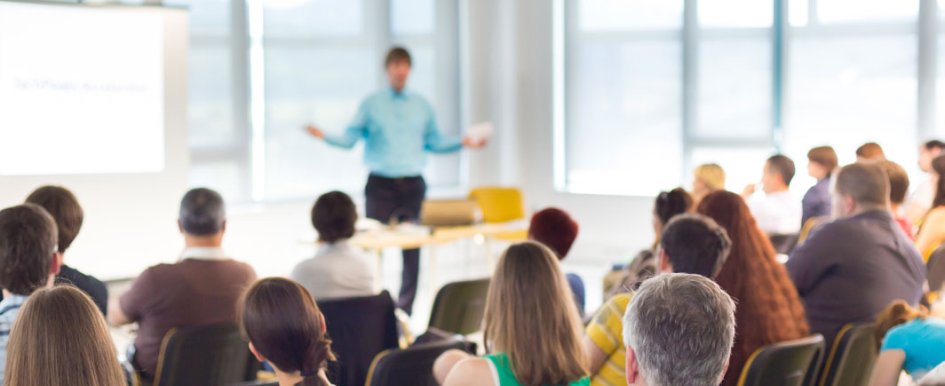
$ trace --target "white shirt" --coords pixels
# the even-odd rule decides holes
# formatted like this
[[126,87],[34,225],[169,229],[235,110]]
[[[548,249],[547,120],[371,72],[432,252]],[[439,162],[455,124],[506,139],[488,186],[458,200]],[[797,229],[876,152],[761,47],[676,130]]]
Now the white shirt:
[[180,256],[179,261],[187,259],[210,260],[229,260],[230,258],[223,250],[222,248],[216,247],[189,247],[184,249]]
[[315,257],[302,261],[294,268],[290,277],[304,286],[317,300],[335,298],[367,296],[375,295],[376,275],[372,256],[352,246],[346,241],[341,241],[331,244],[325,244],[320,248]]
[[766,233],[770,235],[791,234],[798,234],[801,228],[802,210],[801,202],[788,191],[780,192],[757,194],[749,198],[748,205],[759,227]]
[[930,210],[934,199],[936,189],[932,176],[920,183],[908,198],[906,205],[908,211],[914,213],[919,213],[924,214]]

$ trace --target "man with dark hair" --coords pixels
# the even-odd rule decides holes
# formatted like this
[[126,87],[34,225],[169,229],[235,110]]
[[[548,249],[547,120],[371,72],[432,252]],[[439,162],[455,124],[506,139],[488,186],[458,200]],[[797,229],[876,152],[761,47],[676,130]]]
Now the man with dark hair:
[[[390,87],[367,97],[361,104],[353,120],[342,134],[328,134],[318,126],[310,125],[306,128],[311,135],[333,146],[350,149],[360,140],[365,140],[364,161],[370,171],[365,191],[367,217],[385,223],[417,220],[426,191],[426,185],[421,173],[425,169],[427,152],[443,154],[459,151],[464,147],[479,148],[485,145],[484,138],[452,138],[442,135],[437,125],[433,108],[429,102],[421,96],[405,88],[413,65],[410,55],[403,47],[394,47],[387,53],[384,64]],[[416,294],[419,269],[420,250],[416,249],[403,250],[403,274],[398,306],[409,314]]]
[[348,297],[369,296],[376,293],[377,281],[371,257],[347,242],[355,234],[355,224],[358,217],[355,205],[348,195],[337,190],[319,196],[311,211],[312,223],[318,234],[318,238],[321,245],[316,256],[298,263],[289,277],[301,284],[317,299],[344,298]]
[[741,195],[746,198],[748,205],[760,228],[770,235],[776,235],[795,234],[799,232],[802,216],[802,209],[801,202],[790,193],[789,186],[795,174],[795,164],[791,159],[783,155],[778,154],[768,158],[765,164],[762,180],[763,195],[755,195],[755,185],[748,185]]
[[684,214],[674,217],[664,228],[662,237],[660,241],[660,269],[664,272],[671,272],[697,274],[713,279],[720,271],[731,249],[731,241],[726,231],[713,220],[703,215],[691,214]]
[[58,236],[55,221],[43,208],[31,203],[0,210],[0,284],[4,297],[0,305],[0,380],[3,379],[9,335],[20,308],[27,299],[35,290],[52,285],[61,265],[62,258],[58,250]]
[[178,261],[173,264],[161,264],[148,268],[137,277],[129,290],[113,301],[109,308],[108,321],[117,326],[138,321],[139,329],[134,343],[135,355],[130,360],[145,378],[154,377],[158,356],[165,334],[173,328],[197,326],[236,321],[236,309],[239,298],[244,290],[255,281],[256,275],[249,265],[229,259],[221,248],[226,222],[223,198],[215,191],[199,187],[186,193],[181,202],[178,222],[178,226],[184,238],[185,248]]
[[792,253],[785,266],[803,301],[812,333],[821,333],[829,343],[846,323],[864,323],[873,321],[874,317],[893,300],[902,299],[915,305],[921,296],[925,277],[925,267],[922,259],[912,242],[899,229],[888,209],[889,183],[886,173],[875,163],[855,163],[844,167],[837,173],[832,206],[836,220],[814,229],[807,240]]
[[932,169],[932,160],[941,155],[945,149],[945,142],[937,140],[930,140],[919,146],[919,155],[918,164],[921,170],[929,176],[920,183],[909,197],[905,207],[905,216],[912,224],[918,224],[928,212],[931,208],[935,193],[935,174]]
[[[42,186],[34,191],[27,197],[26,202],[41,206],[54,218],[58,231],[58,251],[62,256],[70,246],[80,230],[83,222],[84,216],[83,210],[73,193],[63,187],[55,186]],[[99,280],[65,264],[62,264],[57,280],[58,282],[72,284],[89,295],[101,311],[103,315],[107,314],[108,291],[104,283]]]

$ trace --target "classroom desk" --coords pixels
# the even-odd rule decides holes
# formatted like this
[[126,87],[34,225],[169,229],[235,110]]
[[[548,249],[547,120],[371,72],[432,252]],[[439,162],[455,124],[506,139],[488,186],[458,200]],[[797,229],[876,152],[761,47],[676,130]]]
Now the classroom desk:
[[382,227],[364,231],[357,233],[351,240],[352,245],[362,248],[375,255],[378,284],[380,286],[383,276],[382,267],[383,251],[390,248],[403,249],[411,249],[428,248],[428,255],[431,261],[429,269],[425,270],[431,272],[432,284],[435,289],[438,283],[436,273],[437,265],[436,246],[470,239],[487,243],[487,262],[491,268],[493,261],[490,245],[493,240],[519,241],[526,239],[527,230],[525,222],[511,222],[509,223],[494,223],[463,226],[433,228],[409,224],[392,227]]

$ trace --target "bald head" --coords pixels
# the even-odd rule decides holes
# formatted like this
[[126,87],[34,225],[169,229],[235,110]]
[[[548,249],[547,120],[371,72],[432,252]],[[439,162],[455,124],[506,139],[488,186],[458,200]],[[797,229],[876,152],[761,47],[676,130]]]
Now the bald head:
[[888,208],[890,185],[886,173],[880,165],[873,163],[858,163],[845,166],[837,173],[834,199],[841,202],[834,206],[839,212],[834,213],[840,217],[844,217],[868,210],[883,209]]

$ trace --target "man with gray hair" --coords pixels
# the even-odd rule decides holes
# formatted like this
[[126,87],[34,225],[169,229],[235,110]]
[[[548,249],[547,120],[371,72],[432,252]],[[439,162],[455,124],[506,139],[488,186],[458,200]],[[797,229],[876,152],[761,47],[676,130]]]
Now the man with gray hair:
[[901,299],[913,304],[919,302],[925,277],[925,266],[918,252],[910,240],[895,221],[889,207],[890,184],[885,171],[878,164],[860,164],[845,165],[837,174],[832,194],[832,209],[836,220],[816,228],[805,242],[794,251],[786,264],[786,268],[803,301],[812,333],[822,334],[829,347],[837,333],[846,323],[871,323],[877,314],[894,300]]
[[623,334],[626,347],[626,377],[628,385],[645,386],[718,386],[727,368],[735,334],[735,303],[713,280],[698,275],[686,274],[662,274],[645,281],[635,295],[623,319],[624,330]]
[[116,326],[138,321],[139,329],[134,344],[135,353],[130,360],[143,377],[150,378],[155,374],[160,348],[165,334],[173,328],[197,326],[236,321],[238,299],[244,290],[255,281],[256,275],[250,265],[232,260],[221,248],[226,226],[225,206],[222,197],[215,191],[204,188],[197,188],[186,193],[180,204],[178,227],[183,236],[185,248],[177,262],[173,264],[161,264],[148,268],[136,278],[130,289],[112,302],[108,309],[108,321]]

